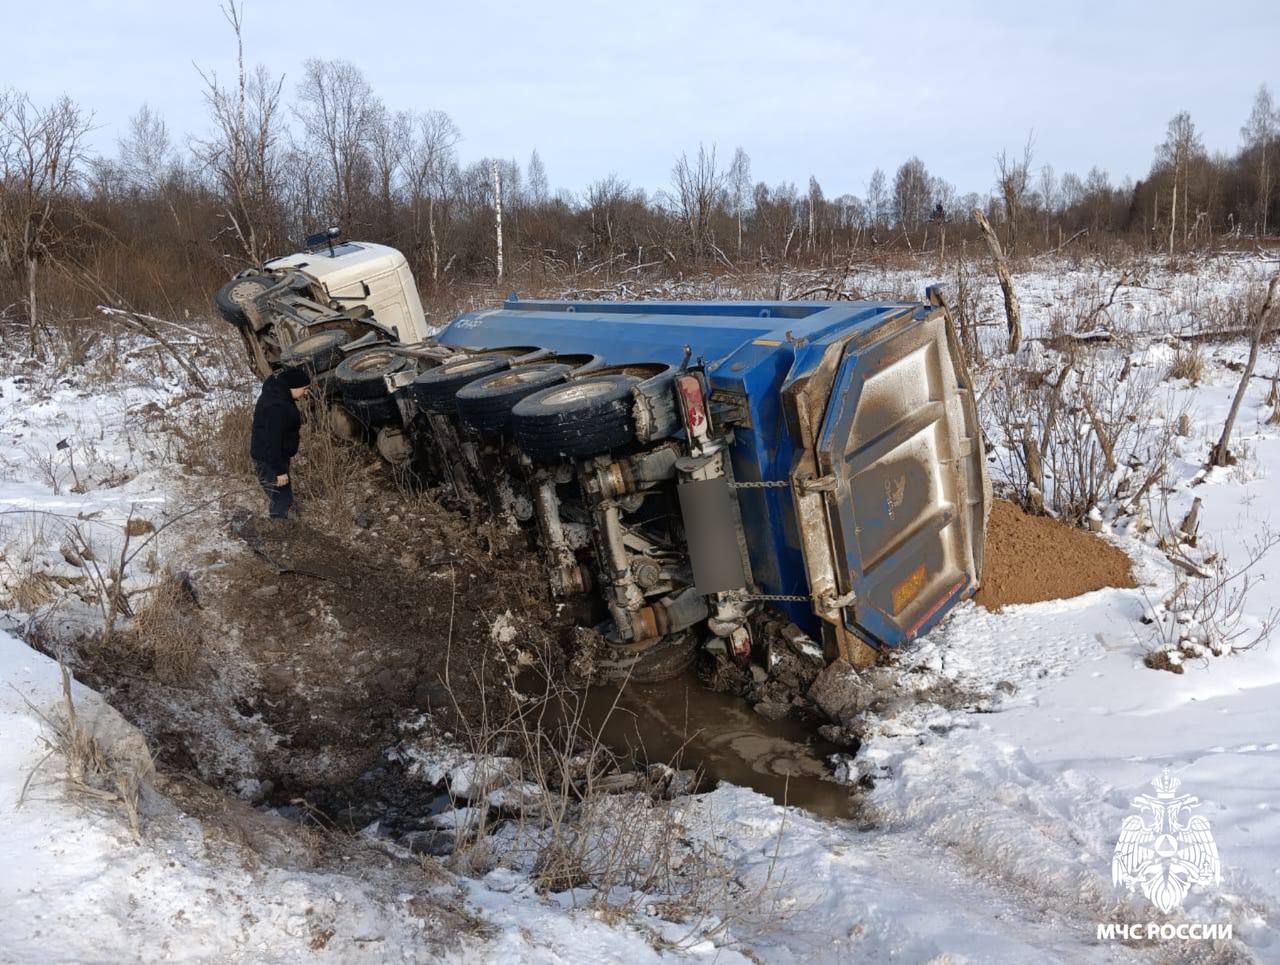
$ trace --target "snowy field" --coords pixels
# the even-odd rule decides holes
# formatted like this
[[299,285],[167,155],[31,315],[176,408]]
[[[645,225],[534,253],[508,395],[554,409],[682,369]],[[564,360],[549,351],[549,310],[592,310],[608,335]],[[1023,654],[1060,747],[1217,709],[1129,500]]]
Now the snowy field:
[[[1016,277],[1029,341],[1017,363],[1041,365],[1066,315],[1116,337],[1098,351],[1147,375],[1150,424],[1179,421],[1168,470],[1142,512],[1125,512],[1116,499],[1096,508],[1095,527],[1132,557],[1138,586],[990,612],[969,602],[903,656],[898,685],[906,695],[945,680],[980,696],[962,710],[904,698],[901,711],[870,723],[859,752],[832,760],[833,774],[856,791],[855,819],[822,818],[731,784],[679,801],[681,848],[715,851],[744,899],[743,914],[676,920],[658,895],[631,895],[629,916],[602,915],[583,889],[545,896],[534,888],[527,863],[514,853],[479,876],[426,872],[413,855],[374,839],[346,843],[341,862],[303,860],[316,844],[287,819],[228,797],[225,808],[240,832],[189,813],[143,775],[141,837],[135,838],[120,808],[71,792],[47,740],[63,702],[58,664],[21,641],[35,619],[90,625],[95,615],[83,602],[23,609],[20,587],[57,587],[84,574],[62,553],[68,523],[93,533],[99,559],[109,559],[131,514],[159,522],[184,510],[171,483],[169,444],[153,413],[210,401],[189,398],[177,377],[137,363],[94,389],[11,358],[0,384],[1,595],[7,599],[0,650],[0,962],[135,960],[192,962],[429,961],[640,962],[675,957],[712,961],[1078,962],[1083,961],[1278,961],[1280,948],[1280,644],[1178,651],[1181,673],[1152,669],[1143,660],[1160,642],[1149,619],[1182,576],[1159,543],[1199,498],[1198,545],[1183,551],[1193,567],[1244,561],[1280,520],[1280,432],[1266,399],[1280,356],[1267,344],[1236,422],[1236,465],[1204,472],[1204,460],[1224,421],[1248,347],[1240,338],[1203,341],[1197,381],[1170,376],[1185,334],[1246,325],[1246,291],[1279,267],[1256,256],[1224,256],[1173,267],[1158,259],[1133,265],[1109,302],[1121,268],[1040,261]],[[1112,860],[1123,822],[1165,768],[1198,800],[1220,856],[1220,881],[1197,885],[1168,916],[1112,881]],[[1257,559],[1235,623],[1246,642],[1280,601],[1280,548]],[[122,757],[143,762],[139,735],[92,692],[76,685],[76,709]],[[918,271],[854,271],[844,283],[866,297],[919,291],[936,277],[925,264]],[[1002,320],[995,285],[974,276],[968,296],[986,341],[999,342]],[[1172,939],[1122,941],[1100,937],[1100,926],[1150,922],[1183,927]],[[147,584],[147,556],[165,552],[162,532],[123,576],[130,587]],[[991,470],[999,486],[1008,454],[997,452]],[[998,447],[1003,436],[988,412],[987,433]],[[57,444],[70,439],[75,466]]]

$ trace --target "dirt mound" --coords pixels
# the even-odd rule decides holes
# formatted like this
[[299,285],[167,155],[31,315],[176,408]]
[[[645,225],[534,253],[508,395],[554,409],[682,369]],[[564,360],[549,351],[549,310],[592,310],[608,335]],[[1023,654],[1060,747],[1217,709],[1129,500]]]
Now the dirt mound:
[[1013,503],[997,499],[993,504],[987,535],[983,581],[974,601],[988,609],[997,610],[1009,605],[1068,598],[1106,587],[1134,587],[1130,558],[1121,550],[1097,536],[1046,517],[1028,515]]

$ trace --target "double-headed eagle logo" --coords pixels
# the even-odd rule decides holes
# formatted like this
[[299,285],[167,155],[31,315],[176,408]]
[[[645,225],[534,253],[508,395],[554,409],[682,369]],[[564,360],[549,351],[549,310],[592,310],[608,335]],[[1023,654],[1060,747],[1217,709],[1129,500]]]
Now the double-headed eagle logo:
[[1221,881],[1220,860],[1208,820],[1200,815],[1191,816],[1185,813],[1201,803],[1193,795],[1177,794],[1181,781],[1166,768],[1152,783],[1157,795],[1140,794],[1130,804],[1144,813],[1125,817],[1112,859],[1112,876],[1114,885],[1127,887],[1131,892],[1137,887],[1163,914],[1168,914],[1182,903],[1192,885],[1216,884]]

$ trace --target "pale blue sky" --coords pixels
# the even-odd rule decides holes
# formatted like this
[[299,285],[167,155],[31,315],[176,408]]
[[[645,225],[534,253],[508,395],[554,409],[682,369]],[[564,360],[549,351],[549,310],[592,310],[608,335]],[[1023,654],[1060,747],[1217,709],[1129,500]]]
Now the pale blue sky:
[[[552,186],[577,190],[610,171],[649,190],[665,186],[676,154],[714,141],[726,162],[738,144],[751,154],[755,180],[804,182],[814,173],[828,194],[863,193],[873,167],[892,170],[913,152],[962,191],[989,189],[994,155],[1002,146],[1019,151],[1029,129],[1035,129],[1036,161],[1083,175],[1093,163],[1108,168],[1114,180],[1144,175],[1170,115],[1189,109],[1209,148],[1233,151],[1257,86],[1265,80],[1280,95],[1280,3],[1272,2],[946,3],[894,4],[805,0],[722,2],[394,2],[246,0],[247,56],[287,75],[290,91],[306,57],[344,57],[359,65],[389,108],[444,109],[463,131],[462,159],[493,155],[525,161],[535,146],[543,157]],[[232,69],[233,41],[215,0],[3,0],[10,37],[0,69],[0,85],[24,89],[40,101],[66,91],[96,113],[95,146],[110,150],[128,118],[144,100],[160,111],[175,134],[200,132],[206,125],[196,64],[227,74]]]

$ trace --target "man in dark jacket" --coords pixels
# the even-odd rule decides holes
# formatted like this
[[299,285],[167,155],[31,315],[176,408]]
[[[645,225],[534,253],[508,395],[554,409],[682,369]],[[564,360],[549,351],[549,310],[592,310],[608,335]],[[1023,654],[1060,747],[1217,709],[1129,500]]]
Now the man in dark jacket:
[[311,379],[302,368],[285,368],[264,380],[253,414],[250,453],[257,476],[268,498],[270,519],[286,519],[293,500],[289,471],[289,461],[298,452],[301,418],[296,402],[306,395]]

